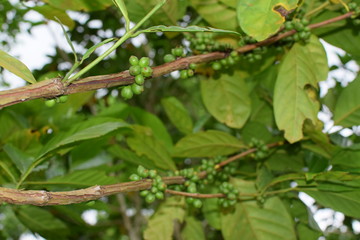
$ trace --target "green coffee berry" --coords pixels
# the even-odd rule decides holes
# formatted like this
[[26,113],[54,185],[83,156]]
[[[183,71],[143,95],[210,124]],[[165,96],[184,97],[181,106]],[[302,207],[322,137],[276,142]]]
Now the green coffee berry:
[[155,194],[155,193],[159,192],[158,188],[154,186],[150,188],[152,189],[150,191]]
[[133,97],[133,94],[131,86],[126,86],[122,88],[121,91],[121,95],[125,100],[130,99]]
[[193,206],[196,208],[201,208],[202,206],[202,201],[199,199],[195,199],[193,203]]
[[68,96],[66,95],[61,96],[59,97],[59,101],[60,103],[64,103],[68,100]]
[[197,64],[193,63],[192,62],[189,66],[190,69],[195,70],[197,66]]
[[142,70],[140,66],[136,65],[135,66],[131,66],[129,70],[130,75],[135,76],[141,74]]
[[174,49],[172,49],[172,53],[174,56],[181,57],[183,54],[183,48],[182,47],[178,47]]
[[161,200],[164,199],[164,193],[162,192],[157,192],[155,195],[156,198]]
[[171,54],[166,54],[164,57],[164,62],[168,63],[176,60],[175,56]]
[[141,70],[142,75],[145,77],[151,77],[153,72],[152,68],[150,67],[143,67]]
[[136,75],[134,81],[135,79],[135,83],[139,85],[143,85],[145,80],[143,75],[139,74],[140,75]]
[[150,193],[145,197],[145,201],[148,203],[151,203],[155,201],[155,197],[156,198],[154,194]]
[[155,178],[157,175],[157,171],[155,170],[150,170],[149,173],[149,177],[151,178]]
[[181,70],[180,73],[180,78],[183,79],[187,79],[188,78],[188,74],[187,70]]
[[193,203],[195,199],[191,197],[187,197],[186,200],[186,201],[188,204],[192,204]]
[[145,197],[151,192],[147,190],[144,190],[140,192],[140,196]]
[[141,85],[139,85],[135,83],[131,85],[131,88],[133,93],[138,95],[142,93],[144,91],[144,87]]
[[140,64],[139,63],[139,59],[135,56],[131,56],[129,59],[129,63],[133,66]]
[[129,178],[130,180],[135,181],[141,180],[141,177],[140,176],[136,174],[132,174]]
[[166,189],[167,185],[166,184],[162,182],[162,183],[157,184],[157,187],[159,191],[164,191]]
[[56,100],[54,99],[50,99],[45,101],[45,105],[48,107],[52,107],[56,104]]
[[192,69],[188,69],[187,72],[188,77],[190,77],[194,76],[194,71]]
[[139,61],[139,66],[142,67],[148,67],[150,63],[150,59],[147,57],[142,57]]
[[220,62],[214,62],[212,65],[213,70],[218,71],[216,70],[220,70],[222,66],[221,66]]

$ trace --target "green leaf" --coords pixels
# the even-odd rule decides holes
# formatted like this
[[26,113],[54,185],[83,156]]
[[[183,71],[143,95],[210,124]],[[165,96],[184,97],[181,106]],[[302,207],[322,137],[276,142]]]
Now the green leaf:
[[355,80],[342,90],[336,103],[334,113],[334,125],[340,125],[344,127],[349,127],[359,125],[360,121],[360,95],[358,90],[360,89],[360,75]]
[[67,226],[61,221],[56,218],[46,210],[33,206],[22,206],[15,210],[17,216],[20,221],[32,231],[37,233],[46,238],[53,239],[66,239],[70,232]]
[[242,29],[246,34],[251,36],[257,40],[257,41],[261,41],[267,38],[276,33],[280,29],[282,25],[286,18],[276,9],[279,7],[283,8],[286,11],[290,11],[296,8],[298,0],[259,0],[255,1],[249,0],[242,0],[238,1],[237,12],[237,17],[240,25]]
[[326,207],[328,207],[341,212],[348,216],[354,217],[356,218],[360,218],[360,191],[344,192],[338,193],[334,192],[314,191],[303,191],[312,197],[320,204]]
[[108,150],[112,155],[118,158],[133,164],[137,166],[140,165],[141,165],[148,169],[152,169],[156,168],[155,164],[153,163],[151,159],[150,159],[144,155],[143,156],[139,156],[135,153],[125,148],[121,147],[118,145],[112,145]]
[[139,156],[144,155],[153,161],[156,166],[162,169],[171,170],[176,170],[175,164],[170,155],[170,154],[164,144],[155,137],[155,135],[151,129],[139,126],[133,126],[134,131],[131,136],[127,138],[127,143],[131,149],[133,149]]
[[61,9],[59,9],[50,5],[44,5],[40,6],[37,6],[32,8],[32,10],[34,10],[38,12],[48,19],[55,21],[57,21],[56,18],[61,20],[62,23],[67,26],[71,29],[73,29],[75,25],[75,23],[68,15],[65,10]]
[[6,153],[13,162],[15,166],[19,169],[21,173],[24,173],[34,160],[34,157],[30,156],[11,144],[9,142],[7,145],[6,143],[3,147],[4,152]]
[[76,124],[70,130],[66,132],[60,132],[46,144],[40,152],[37,158],[38,159],[44,156],[48,153],[55,150],[78,142],[103,136],[111,132],[120,128],[126,128],[130,126],[121,120],[110,118],[92,118],[90,120]]
[[297,42],[287,54],[281,65],[275,86],[274,95],[274,110],[276,122],[280,130],[284,130],[286,139],[291,143],[298,141],[303,137],[302,129],[304,121],[309,118],[315,125],[320,105],[317,99],[317,94],[314,89],[318,89],[318,82],[326,79],[328,71],[326,52],[319,40],[314,36],[312,36],[309,43],[304,45]]
[[175,26],[170,26],[158,25],[160,26],[155,26],[148,28],[144,30],[139,31],[138,33],[142,33],[161,32],[203,32],[220,33],[233,34],[240,35],[240,33],[233,31],[220,29],[209,27],[189,26],[185,27]]
[[228,6],[224,4],[218,0],[190,0],[191,3],[198,13],[201,16],[211,25],[217,28],[231,30],[236,30],[238,26],[236,19],[236,13],[235,9]]
[[[203,213],[205,218],[209,225],[215,229],[220,230],[221,228],[221,216],[220,214],[221,210],[217,198],[208,198],[203,200],[202,214]],[[218,189],[213,187],[208,191],[206,192],[213,193],[218,193]]]
[[116,178],[114,177],[107,176],[105,172],[94,169],[86,169],[88,170],[83,170],[75,171],[66,175],[62,176],[58,176],[47,180],[46,184],[54,184],[62,186],[69,185],[84,186],[105,185],[110,184],[114,184],[118,182]]
[[128,29],[130,20],[128,14],[128,13],[124,0],[113,0],[114,3],[119,9],[123,15],[126,22],[126,27],[128,31]]
[[186,217],[185,220],[185,226],[182,232],[181,233],[182,239],[193,240],[204,240],[206,239],[203,227],[202,226],[202,222],[197,220],[193,217]]
[[16,75],[21,78],[30,83],[36,83],[36,81],[30,70],[28,69],[26,65],[17,59],[13,57],[5,52],[1,50],[0,51],[0,66]]
[[224,123],[228,126],[234,128],[241,128],[245,123],[250,115],[251,111],[251,102],[249,96],[249,90],[240,72],[236,72],[231,76],[224,74],[223,73],[219,79],[210,79],[201,81],[201,92],[203,101],[207,109],[219,122]]
[[174,221],[176,220],[182,223],[185,217],[185,199],[182,197],[171,197],[161,204],[159,208],[151,218],[148,222],[148,225],[144,232],[144,239],[149,240],[171,240],[174,230]]
[[180,140],[176,145],[174,149],[173,156],[180,157],[211,157],[219,155],[226,155],[238,152],[245,147],[241,141],[227,133],[215,130],[211,130],[204,132],[200,132],[188,135]]
[[59,18],[55,17],[55,18],[58,22],[59,23],[65,37],[67,41],[67,42],[71,49],[74,56],[74,60],[75,62],[74,67],[76,63],[77,65],[78,63],[78,59],[77,54],[71,40],[64,27],[63,24]]
[[188,134],[192,132],[193,126],[192,120],[188,112],[182,103],[175,97],[169,97],[161,100],[161,103],[168,117],[175,127],[180,131],[185,134]]
[[151,128],[153,133],[156,138],[164,144],[169,151],[171,150],[173,146],[172,139],[165,126],[161,120],[155,115],[144,110],[140,108],[134,107],[130,107],[129,111],[130,115],[134,121],[138,124],[149,127]]
[[360,150],[344,149],[339,151],[333,156],[333,157],[331,160],[332,165],[339,166],[346,169],[353,169],[360,168]]
[[[294,225],[293,220],[283,203],[278,197],[267,198],[263,206],[259,206],[255,201],[246,201],[240,202],[235,205],[235,211],[231,213],[223,213],[221,218],[222,224],[222,233],[225,240],[239,239],[239,235],[243,239],[266,240],[295,240],[296,237],[293,225]],[[253,182],[249,182],[237,179],[235,186],[243,193],[255,193],[255,187]]]
[[84,11],[88,12],[90,11],[103,10],[107,8],[112,5],[113,5],[112,0],[90,0],[92,1],[84,0],[43,0],[43,2],[47,3],[57,8],[67,10]]
[[[177,20],[181,18],[185,14],[186,6],[183,1],[167,1],[167,3],[152,16],[150,20],[153,24],[151,25],[157,25],[164,24],[175,25],[177,24]],[[140,0],[127,0],[127,7],[129,14],[134,22],[139,22],[146,14],[150,12],[150,10],[160,2],[159,0],[150,0],[146,1]]]
[[88,49],[83,56],[80,62],[80,64],[84,62],[83,61],[90,57],[91,54],[98,48],[102,46],[103,46],[103,45],[116,40],[116,38],[108,38],[97,44]]

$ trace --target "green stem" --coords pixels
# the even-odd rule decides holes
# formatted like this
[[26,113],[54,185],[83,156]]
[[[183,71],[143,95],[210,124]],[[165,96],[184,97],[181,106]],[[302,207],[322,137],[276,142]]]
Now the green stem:
[[167,0],[163,0],[163,1],[159,3],[142,19],[130,30],[127,32],[112,46],[101,55],[92,62],[66,81],[67,85],[79,78],[95,66],[112,52],[115,50],[123,43],[128,39],[133,37],[135,34],[136,36],[135,31],[138,29],[157,11],[167,2]]
[[22,174],[22,175],[16,186],[16,189],[19,189],[22,184],[32,171],[33,169],[43,161],[43,158],[41,158],[31,164],[28,168],[24,174]]
[[128,39],[131,37],[131,32],[132,31],[128,32],[124,35],[112,46],[108,49],[101,55],[98,57],[88,65],[82,69],[77,73],[66,81],[69,84],[75,80],[79,78],[88,71],[95,66],[112,52],[116,49],[123,43]]

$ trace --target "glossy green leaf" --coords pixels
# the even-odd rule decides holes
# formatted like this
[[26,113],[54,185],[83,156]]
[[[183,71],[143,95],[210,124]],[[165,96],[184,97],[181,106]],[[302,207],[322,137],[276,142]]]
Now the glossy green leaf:
[[72,185],[85,187],[97,185],[101,185],[114,184],[118,182],[116,178],[114,177],[107,176],[106,173],[95,169],[86,169],[88,170],[83,170],[75,171],[63,176],[58,176],[47,180],[46,184],[50,184],[62,186],[68,185]]
[[155,137],[155,135],[151,129],[139,126],[133,126],[134,131],[131,136],[127,138],[127,143],[131,149],[132,149],[140,156],[144,155],[153,161],[156,166],[162,169],[171,170],[176,170],[176,166],[164,144]]
[[127,8],[125,4],[124,0],[113,0],[114,4],[118,7],[122,14],[125,20],[127,27],[126,25],[127,29],[129,26],[129,22],[130,20],[128,14]]
[[213,26],[217,28],[231,30],[236,30],[238,26],[236,19],[236,13],[235,9],[228,6],[224,4],[219,0],[191,0],[190,2],[197,12],[209,23]]
[[219,155],[226,155],[238,152],[246,146],[239,140],[231,135],[227,133],[215,130],[209,130],[205,132],[200,132],[188,135],[180,140],[175,146],[173,156],[180,157],[211,157]]
[[202,222],[197,220],[193,217],[186,217],[185,220],[185,226],[182,232],[181,233],[182,239],[193,240],[205,240],[206,238],[204,232],[204,230],[202,226]]
[[140,156],[139,156],[135,153],[134,152],[122,147],[118,145],[112,145],[108,150],[112,155],[120,159],[136,165],[136,166],[141,165],[148,169],[152,169],[156,168],[156,166],[153,161],[144,155]]
[[241,73],[237,72],[231,76],[223,73],[219,79],[210,79],[201,81],[201,92],[203,101],[207,109],[219,122],[223,123],[232,128],[240,128],[244,125],[251,113],[251,101],[249,95],[249,90]]
[[21,173],[24,173],[34,160],[34,157],[30,156],[11,144],[9,142],[7,145],[6,143],[3,147],[4,152],[6,153],[13,162],[15,166],[19,169]]
[[237,12],[237,17],[240,25],[242,29],[247,34],[251,36],[257,40],[257,41],[261,41],[267,38],[276,33],[280,29],[282,25],[286,18],[276,9],[279,7],[289,12],[297,7],[298,0],[259,0],[255,1],[249,0],[242,0],[238,1]]
[[31,8],[34,10],[38,12],[48,19],[55,21],[58,21],[54,18],[60,19],[62,23],[71,29],[73,29],[75,25],[75,23],[69,16],[64,9],[59,9],[50,5],[41,5],[43,6],[38,6]]
[[111,118],[94,118],[87,121],[74,125],[69,131],[65,132],[60,132],[46,144],[40,152],[38,158],[42,157],[48,153],[62,147],[64,147],[78,142],[103,136],[111,132],[120,128],[126,128],[130,125],[120,120]]
[[318,89],[318,82],[326,79],[328,71],[326,52],[319,40],[314,36],[312,36],[309,43],[305,45],[298,43],[295,44],[285,57],[280,68],[275,87],[274,98],[274,110],[276,122],[279,129],[285,131],[285,138],[292,143],[301,140],[303,136],[302,130],[304,121],[308,119],[315,123],[320,106],[317,97],[316,89]]
[[21,78],[30,83],[36,83],[36,81],[30,70],[29,70],[25,64],[5,52],[1,50],[0,51],[0,66],[16,75]]
[[43,237],[51,239],[66,239],[70,232],[67,226],[63,222],[56,218],[48,211],[39,207],[31,206],[23,206],[15,210],[16,215],[20,221],[32,231],[39,233]]
[[[240,202],[235,205],[235,212],[223,213],[221,218],[222,224],[222,233],[225,240],[239,239],[239,235],[243,239],[266,240],[295,240],[296,236],[293,225],[293,220],[281,200],[277,197],[273,197],[266,199],[266,200],[263,206],[259,206],[255,201],[246,201]],[[236,180],[235,186],[243,193],[255,193],[255,187],[253,182],[249,182],[242,180]]]
[[356,218],[360,218],[360,191],[343,192],[339,193],[334,192],[314,191],[303,191],[306,193],[316,200],[318,203],[326,207],[328,207],[341,212],[348,216],[351,216]]
[[[186,6],[185,1],[167,1],[165,5],[154,14],[150,19],[153,25],[163,24],[172,25],[177,25],[177,20],[181,18],[185,14]],[[160,2],[159,0],[151,0],[147,1],[139,0],[127,0],[127,8],[133,22],[139,22],[154,6]]]
[[[339,166],[346,169],[353,169],[360,168],[360,150],[344,149],[342,150],[341,150],[336,153],[331,160],[331,163],[336,166]],[[346,161],[343,160],[346,159]]]
[[91,54],[98,48],[102,46],[103,46],[103,45],[116,40],[116,38],[108,38],[110,39],[106,39],[99,43],[94,45],[86,51],[82,58],[80,62],[80,64],[85,60],[90,57]]
[[144,239],[149,240],[169,240],[173,239],[172,237],[174,230],[174,221],[178,221],[182,223],[185,217],[185,199],[182,197],[171,197],[164,201],[157,210],[155,214],[152,216],[148,222],[148,225],[144,232]]
[[92,1],[84,0],[43,0],[43,2],[47,3],[57,8],[67,10],[86,11],[86,12],[99,10],[103,10],[112,5],[113,5],[112,0],[90,0]]
[[142,109],[137,107],[130,107],[129,109],[129,113],[132,118],[135,122],[136,123],[151,128],[153,133],[156,138],[164,144],[169,151],[171,150],[173,146],[172,139],[164,124],[157,116]]
[[138,32],[141,33],[160,32],[207,32],[216,33],[233,34],[240,35],[240,33],[233,31],[220,29],[209,27],[189,26],[185,27],[175,26],[167,26],[162,25],[158,26],[154,26]]
[[348,127],[355,126],[360,124],[360,95],[358,90],[360,89],[360,75],[357,78],[341,91],[335,106],[334,115],[334,125],[340,125],[344,127]]
[[161,100],[161,103],[168,117],[174,126],[180,131],[185,134],[188,134],[192,132],[193,126],[192,120],[187,110],[181,102],[175,97],[169,97]]

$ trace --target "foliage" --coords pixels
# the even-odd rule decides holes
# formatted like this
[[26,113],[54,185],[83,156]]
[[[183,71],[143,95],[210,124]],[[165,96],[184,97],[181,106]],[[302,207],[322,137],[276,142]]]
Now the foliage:
[[[321,235],[333,239],[357,239],[352,224],[360,217],[360,165],[359,130],[360,117],[359,76],[345,87],[344,79],[336,78],[336,86],[320,97],[319,82],[326,80],[332,70],[346,67],[351,60],[359,61],[359,1],[346,4],[342,1],[297,1],[293,0],[259,1],[225,0],[129,1],[42,0],[32,4],[0,2],[2,33],[8,36],[1,42],[6,48],[19,31],[18,23],[26,22],[25,12],[38,11],[47,21],[31,24],[29,28],[55,20],[64,28],[64,37],[72,47],[72,53],[57,48],[49,63],[32,72],[16,58],[0,49],[0,66],[27,81],[28,85],[19,92],[7,91],[0,92],[0,107],[11,97],[17,98],[13,105],[0,109],[0,199],[5,202],[1,207],[1,239],[15,239],[28,230],[49,239],[206,239],[255,239],[259,240],[284,239],[318,239]],[[330,226],[323,232],[314,219],[313,213],[298,196],[303,192],[315,199],[317,209],[329,208],[345,214],[342,227]],[[346,55],[341,57],[344,66],[329,66],[321,39],[346,51]],[[66,91],[75,85],[100,83],[103,79],[98,74],[114,80],[101,91]],[[46,81],[59,76],[64,92],[42,98]],[[326,133],[318,115],[321,110],[328,111],[339,130]],[[52,196],[71,200],[81,196],[97,200],[62,206],[50,205]],[[82,216],[91,209],[97,211],[97,223],[91,226]],[[352,134],[346,138],[340,133],[342,129],[352,129]],[[85,20],[71,17],[70,10],[81,14]],[[95,20],[103,23],[98,28],[90,24]],[[49,206],[15,205],[20,203]],[[78,52],[78,45],[88,50]],[[49,193],[67,191],[57,196]]]

